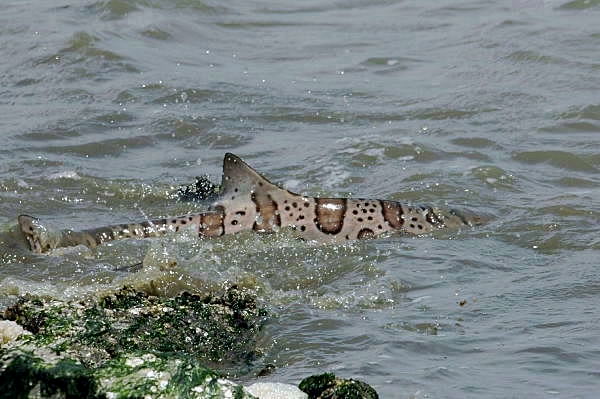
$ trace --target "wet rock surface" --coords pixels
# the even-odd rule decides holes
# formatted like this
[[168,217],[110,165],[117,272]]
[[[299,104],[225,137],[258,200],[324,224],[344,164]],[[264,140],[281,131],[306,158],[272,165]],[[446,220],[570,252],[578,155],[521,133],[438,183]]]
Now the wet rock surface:
[[303,392],[307,393],[309,399],[378,399],[379,397],[376,391],[370,386],[364,382],[352,379],[337,378],[333,373],[324,373],[324,374],[308,377],[301,381],[299,387]]
[[14,321],[32,334],[23,335],[4,345],[0,351],[0,397],[16,398],[61,396],[71,398],[180,397],[206,398],[212,397],[252,398],[242,386],[222,378],[222,371],[243,367],[257,357],[256,338],[267,313],[258,307],[253,293],[234,287],[227,288],[224,294],[201,296],[184,293],[172,298],[161,298],[127,288],[101,298],[78,302],[65,302],[28,295],[22,297],[4,312],[4,319]]
[[214,183],[206,176],[197,176],[195,182],[187,185],[183,185],[179,187],[175,194],[177,199],[184,202],[197,202],[215,200],[217,197],[220,190],[220,185]]

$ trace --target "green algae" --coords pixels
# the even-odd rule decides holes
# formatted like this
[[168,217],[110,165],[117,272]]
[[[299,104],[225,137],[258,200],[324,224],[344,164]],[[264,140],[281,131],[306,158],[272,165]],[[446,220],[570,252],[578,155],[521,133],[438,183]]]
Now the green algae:
[[61,359],[52,366],[30,352],[22,351],[14,351],[11,359],[2,358],[2,362],[8,364],[2,371],[0,381],[0,397],[23,398],[28,398],[31,391],[37,386],[40,397],[51,397],[57,394],[62,394],[66,399],[85,398],[103,398],[103,395],[96,395],[97,385],[90,371],[80,364],[70,359]]
[[[65,302],[26,294],[5,310],[3,318],[14,321],[32,333],[22,335],[0,348],[0,398],[78,398],[101,399],[163,398],[188,398],[192,399],[223,398],[248,399],[254,398],[245,388],[224,378],[224,372],[248,367],[260,353],[256,346],[257,338],[267,315],[266,311],[257,306],[255,293],[232,285],[219,294],[196,295],[185,293],[172,297],[160,297],[127,287],[99,298]],[[377,393],[365,383],[350,379],[342,379],[329,373],[305,378],[299,388],[315,399],[377,399]]]
[[57,395],[67,398],[137,398],[141,397],[182,398],[218,398],[223,397],[252,398],[243,388],[223,378],[222,371],[239,365],[244,366],[257,357],[256,339],[267,313],[258,307],[254,293],[232,286],[221,295],[198,296],[186,293],[171,298],[157,297],[127,287],[101,298],[77,302],[62,302],[26,294],[4,312],[4,318],[15,321],[34,334],[22,336],[7,346],[0,348],[0,397],[53,397]]
[[352,379],[342,379],[337,377],[332,373],[323,373],[325,374],[311,376],[304,379],[299,383],[299,388],[309,396],[309,399],[378,399],[378,394],[373,388],[364,382]]

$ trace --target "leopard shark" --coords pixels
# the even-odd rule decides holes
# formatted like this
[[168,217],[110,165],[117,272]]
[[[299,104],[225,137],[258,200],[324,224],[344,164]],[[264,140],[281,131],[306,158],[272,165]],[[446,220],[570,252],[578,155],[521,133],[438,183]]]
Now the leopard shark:
[[36,253],[45,253],[57,248],[84,245],[91,248],[119,239],[156,237],[190,228],[199,238],[209,238],[249,231],[260,233],[274,233],[283,228],[294,230],[301,239],[323,243],[339,243],[347,241],[373,238],[396,232],[411,235],[423,235],[439,229],[468,227],[480,224],[482,219],[453,210],[444,210],[428,206],[412,206],[399,202],[379,199],[323,198],[300,195],[280,187],[261,175],[236,155],[227,152],[224,157],[221,190],[217,199],[205,212],[138,222],[114,225],[78,231],[70,230],[51,231],[38,219],[28,215],[19,215],[18,220],[19,227],[32,251]]

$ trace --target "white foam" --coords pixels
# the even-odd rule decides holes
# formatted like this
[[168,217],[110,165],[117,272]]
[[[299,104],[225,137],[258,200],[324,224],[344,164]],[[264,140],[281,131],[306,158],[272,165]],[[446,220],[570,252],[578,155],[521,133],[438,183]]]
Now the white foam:
[[295,386],[290,384],[263,382],[258,382],[246,387],[246,390],[260,399],[307,399],[308,395]]
[[52,180],[61,179],[72,179],[77,180],[81,178],[75,171],[62,171],[64,172],[59,172],[52,174],[48,176],[48,179]]
[[6,320],[2,320],[0,323],[0,346],[1,346],[15,340],[19,337],[24,334],[30,334],[29,332],[23,329],[20,325],[13,321]]

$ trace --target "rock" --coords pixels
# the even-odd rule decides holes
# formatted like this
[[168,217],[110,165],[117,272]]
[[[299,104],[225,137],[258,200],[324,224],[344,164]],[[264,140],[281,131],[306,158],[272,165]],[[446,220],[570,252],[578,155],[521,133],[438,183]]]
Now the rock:
[[0,320],[0,346],[7,344],[15,340],[24,334],[31,334],[20,326],[20,325],[13,321],[5,320]]
[[256,356],[256,336],[264,321],[266,312],[256,306],[256,297],[251,293],[233,286],[226,290],[224,294],[200,296],[184,293],[173,298],[156,297],[130,288],[125,288],[101,298],[77,302],[63,302],[26,294],[4,312],[4,318],[21,327],[31,331],[31,335],[21,335],[9,345],[0,348],[0,397],[23,398],[33,397],[100,398],[178,397],[201,398],[254,398],[244,388],[226,379],[215,369],[235,371],[239,367],[246,368]]
[[187,202],[192,201],[206,201],[215,199],[220,190],[220,186],[214,183],[206,176],[202,176],[200,177],[196,177],[195,183],[179,187],[176,193],[176,197],[181,201]]
[[309,399],[378,399],[378,395],[376,391],[366,383],[357,380],[337,378],[332,372],[319,375],[311,376],[302,380],[298,387],[307,394]]
[[306,399],[308,398],[307,394],[302,391],[294,385],[281,383],[259,382],[251,385],[246,388],[248,392],[260,399]]

